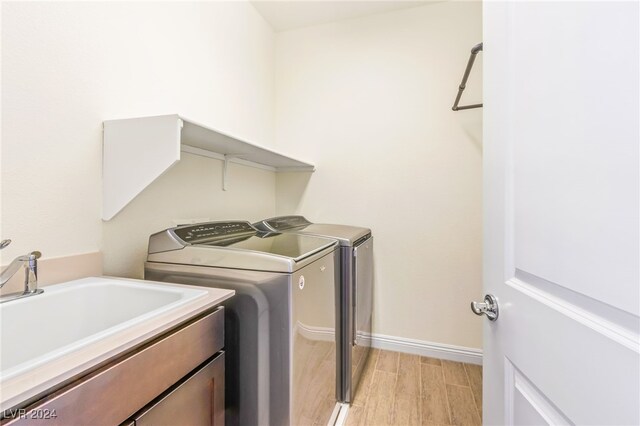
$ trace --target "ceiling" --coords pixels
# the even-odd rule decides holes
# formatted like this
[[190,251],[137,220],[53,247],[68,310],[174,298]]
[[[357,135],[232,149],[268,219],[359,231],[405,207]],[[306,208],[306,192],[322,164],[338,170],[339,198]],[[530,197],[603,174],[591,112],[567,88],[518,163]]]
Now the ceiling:
[[250,1],[258,11],[276,31],[283,31],[308,26],[326,23],[395,10],[421,6],[433,2],[433,0],[415,0],[411,1],[397,0],[368,1],[354,0],[335,1],[331,0],[297,0],[269,1],[254,0]]

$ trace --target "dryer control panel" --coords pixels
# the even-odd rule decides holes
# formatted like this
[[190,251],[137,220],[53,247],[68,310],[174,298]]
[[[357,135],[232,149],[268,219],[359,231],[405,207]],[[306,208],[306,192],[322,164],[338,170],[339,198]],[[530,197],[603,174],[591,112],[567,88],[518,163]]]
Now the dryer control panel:
[[[283,216],[274,218],[268,219],[253,225],[258,227],[258,229],[267,228],[270,230],[278,232],[306,226],[312,224],[307,219],[302,216]],[[261,225],[263,226],[256,226]]]

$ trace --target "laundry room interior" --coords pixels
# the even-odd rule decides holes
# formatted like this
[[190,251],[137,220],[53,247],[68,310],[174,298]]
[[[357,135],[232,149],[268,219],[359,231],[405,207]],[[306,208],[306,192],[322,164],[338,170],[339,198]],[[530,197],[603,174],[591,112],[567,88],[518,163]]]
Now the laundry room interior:
[[[500,123],[511,122],[500,101],[514,105],[513,126],[532,129],[535,118],[552,116],[516,100],[519,89],[538,101],[561,83],[539,70],[540,83],[507,75],[507,54],[516,54],[506,34],[530,47],[536,44],[524,33],[547,19],[551,29],[576,12],[563,4],[554,15],[541,6],[513,7],[503,2],[461,1],[236,1],[186,2],[1,2],[2,120],[0,221],[2,280],[2,352],[0,358],[1,424],[24,424],[35,415],[47,424],[407,425],[420,424],[536,424],[535,419],[602,419],[582,405],[581,412],[519,357],[501,354],[501,374],[513,374],[513,393],[510,411],[483,401],[483,343],[498,324],[498,301],[488,293],[486,279],[503,264],[487,260],[487,253],[505,253],[492,218],[503,217],[485,204],[505,205],[513,199],[488,190],[487,182],[501,182],[498,150],[483,160],[484,138],[502,138]],[[631,172],[603,182],[599,190],[616,186],[626,217],[611,221],[637,227],[637,166],[620,158],[637,158],[638,100],[622,88],[622,82],[637,79],[638,60],[629,67],[624,55],[638,56],[638,24],[624,18],[639,12],[635,2],[616,8],[577,6],[576,28],[596,15],[609,20],[590,34],[594,40],[604,34],[618,43],[612,51],[596,46],[621,73],[607,84],[608,104],[621,103],[629,109],[616,118],[621,147],[611,165]],[[581,309],[591,310],[587,296],[607,306],[592,311],[615,324],[631,355],[629,375],[609,374],[629,389],[620,406],[633,408],[639,386],[629,382],[638,368],[636,286],[631,284],[611,300],[595,290],[571,288]],[[625,284],[637,278],[638,241],[617,230],[608,234],[627,253],[606,267],[621,270]],[[522,71],[546,54],[532,47],[508,65]],[[521,408],[517,394],[533,388],[544,402]],[[624,408],[617,419],[599,424],[632,424],[637,415]],[[525,282],[538,263],[513,267],[517,277]],[[594,252],[573,254],[567,265],[587,264]],[[530,227],[541,234],[564,233],[530,219]],[[567,46],[585,33],[558,30]],[[542,198],[505,210],[518,216]],[[491,40],[495,48],[491,65],[483,59]],[[33,344],[24,343],[13,321],[21,327]],[[515,175],[520,189],[531,175]],[[517,219],[515,236],[527,236]],[[568,275],[543,275],[561,283]],[[586,104],[599,93],[579,95]],[[507,80],[511,93],[500,92]],[[587,166],[574,175],[588,176]]]

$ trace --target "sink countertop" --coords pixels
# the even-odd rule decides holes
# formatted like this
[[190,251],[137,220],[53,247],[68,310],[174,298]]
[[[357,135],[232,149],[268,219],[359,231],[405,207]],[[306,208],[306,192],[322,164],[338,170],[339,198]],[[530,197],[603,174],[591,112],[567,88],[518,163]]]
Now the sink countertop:
[[[143,343],[161,335],[176,326],[208,310],[233,296],[236,291],[223,289],[120,278],[100,277],[83,279],[60,284],[60,286],[79,285],[94,282],[110,282],[148,284],[178,288],[188,288],[206,292],[204,296],[196,298],[148,319],[139,322],[101,339],[15,376],[0,381],[0,410],[9,410],[24,406],[24,402],[46,394],[46,392],[61,384],[79,377],[109,360],[121,355]],[[51,285],[44,290],[52,290],[58,285]],[[28,330],[25,330],[24,337],[29,338]],[[4,323],[1,328],[13,326]],[[41,325],[46,328],[46,324]]]

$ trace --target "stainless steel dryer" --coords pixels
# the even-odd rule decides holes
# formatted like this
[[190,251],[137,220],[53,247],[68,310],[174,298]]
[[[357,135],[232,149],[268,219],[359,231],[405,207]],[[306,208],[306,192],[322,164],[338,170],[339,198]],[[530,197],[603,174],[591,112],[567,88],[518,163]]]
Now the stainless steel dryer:
[[340,383],[338,390],[338,397],[341,402],[352,402],[366,362],[370,353],[370,343],[373,303],[373,239],[370,228],[329,224],[315,224],[300,216],[282,216],[269,219],[253,224],[259,230],[266,231],[333,238],[338,240],[340,245],[340,288],[339,292],[340,302],[339,311],[338,344]]
[[213,222],[168,229],[150,236],[147,261],[145,265],[145,278],[152,280],[233,289],[237,294],[225,302],[226,398],[226,417],[228,425],[276,425],[327,424],[336,405],[336,287],[339,280],[337,264],[339,253],[336,240],[302,235],[260,233],[247,222]]

